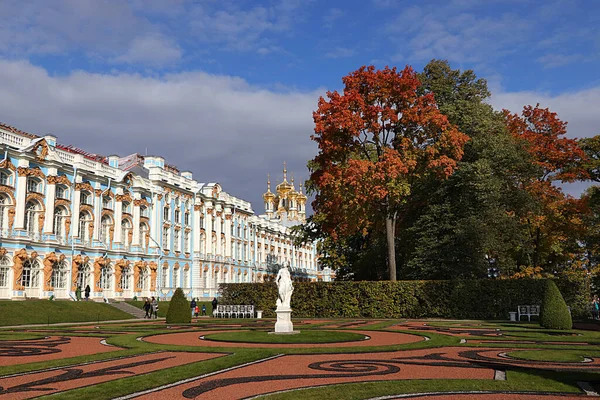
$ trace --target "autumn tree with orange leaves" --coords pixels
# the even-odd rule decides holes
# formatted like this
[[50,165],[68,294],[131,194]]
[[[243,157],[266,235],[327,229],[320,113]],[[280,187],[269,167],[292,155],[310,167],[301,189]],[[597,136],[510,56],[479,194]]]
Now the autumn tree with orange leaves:
[[312,205],[315,212],[315,219],[323,230],[333,238],[361,233],[365,234],[369,229],[386,227],[387,261],[390,280],[396,281],[395,237],[398,214],[411,191],[412,185],[418,180],[431,177],[444,179],[453,173],[463,153],[463,147],[469,138],[458,130],[438,109],[432,93],[417,94],[421,83],[413,69],[408,66],[401,71],[386,67],[382,71],[370,66],[361,68],[342,78],[344,89],[342,93],[328,91],[326,99],[321,97],[314,113],[315,131],[311,138],[318,143],[319,153],[308,165],[312,170],[308,186],[316,195]]
[[538,202],[539,206],[537,212],[529,212],[524,218],[524,222],[529,228],[533,254],[529,265],[533,267],[545,267],[544,262],[552,262],[551,256],[556,256],[570,239],[580,237],[585,229],[581,218],[582,208],[581,201],[565,195],[553,182],[571,182],[588,178],[588,174],[584,168],[586,156],[576,139],[565,138],[567,123],[559,120],[558,115],[546,108],[540,108],[538,103],[537,107],[525,106],[521,115],[514,114],[504,111],[507,128],[513,136],[522,142],[538,171],[529,181],[523,183],[524,187]]

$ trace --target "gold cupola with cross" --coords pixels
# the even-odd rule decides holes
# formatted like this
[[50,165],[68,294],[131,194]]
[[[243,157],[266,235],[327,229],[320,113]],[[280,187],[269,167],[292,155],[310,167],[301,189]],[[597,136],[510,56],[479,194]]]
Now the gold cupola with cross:
[[268,181],[268,190],[263,196],[265,203],[265,210],[268,218],[300,223],[304,223],[306,218],[305,209],[307,198],[302,192],[302,185],[300,185],[300,192],[296,191],[293,176],[291,178],[291,182],[287,182],[287,167],[284,161],[283,177],[283,181],[277,185],[275,193],[272,193],[270,189],[270,178]]

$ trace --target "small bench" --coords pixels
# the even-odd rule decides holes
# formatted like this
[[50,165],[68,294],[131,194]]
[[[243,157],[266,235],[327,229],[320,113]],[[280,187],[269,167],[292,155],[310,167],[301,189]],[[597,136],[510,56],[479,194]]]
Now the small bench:
[[218,318],[254,318],[254,305],[217,305],[216,310],[213,310],[213,317]]
[[529,321],[531,321],[531,316],[537,316],[539,319],[540,311],[540,306],[538,305],[519,305],[518,308],[518,316],[517,320],[519,321],[521,320],[521,316],[527,316]]

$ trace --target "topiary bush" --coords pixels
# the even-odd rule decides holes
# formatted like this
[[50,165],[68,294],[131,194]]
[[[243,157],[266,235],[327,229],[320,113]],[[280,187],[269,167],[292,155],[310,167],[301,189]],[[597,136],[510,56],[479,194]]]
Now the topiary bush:
[[181,288],[177,288],[175,292],[170,301],[168,311],[166,317],[166,323],[172,324],[173,323],[191,323],[191,311],[190,304],[186,298],[184,293]]
[[568,330],[572,329],[572,319],[566,304],[555,282],[551,280],[546,280],[546,282],[540,313],[540,325],[545,328],[549,329]]

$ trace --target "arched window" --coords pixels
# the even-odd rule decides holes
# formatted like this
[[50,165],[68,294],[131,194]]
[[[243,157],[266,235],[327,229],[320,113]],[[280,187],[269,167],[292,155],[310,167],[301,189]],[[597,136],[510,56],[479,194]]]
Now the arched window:
[[7,196],[0,196],[0,233],[2,236],[6,236],[3,234],[4,229],[8,229],[9,228],[8,223],[8,213],[9,207],[11,204],[10,198]]
[[174,230],[173,243],[173,250],[176,251],[180,251],[180,230],[176,229]]
[[66,238],[66,228],[65,224],[68,214],[68,210],[64,206],[60,206],[55,209],[54,216],[54,220],[53,233],[59,238]]
[[12,174],[4,170],[0,170],[0,184],[2,185],[11,186],[12,180]]
[[149,275],[148,268],[144,268],[141,272],[140,270],[138,285],[137,286],[143,290],[147,290],[149,281]]
[[169,249],[169,228],[167,227],[163,227],[162,238],[162,245],[163,249]]
[[36,193],[42,193],[41,185],[41,181],[37,178],[31,177],[27,179],[27,191],[31,193],[31,192]]
[[183,287],[186,288],[190,287],[189,282],[189,270],[184,269],[183,276]]
[[67,263],[63,261],[64,262],[59,262],[55,263],[52,269],[51,280],[51,285],[56,289],[63,289],[66,287],[67,275],[67,269],[68,271]]
[[110,216],[106,215],[102,217],[101,222],[100,241],[101,241],[106,244],[109,244],[110,240],[110,229],[113,224],[113,222]]
[[83,290],[87,284],[88,284],[91,273],[91,267],[89,263],[87,263],[79,266],[79,268],[77,272],[77,287],[81,288]]
[[56,191],[55,195],[56,199],[69,199],[69,191],[67,187],[63,185],[57,185],[56,187]]
[[10,258],[5,256],[0,258],[0,287],[8,287],[9,285],[9,273],[11,265]]
[[185,212],[184,217],[184,224],[187,226],[189,226],[190,222],[190,214],[189,212]]
[[121,276],[121,280],[119,284],[121,289],[124,290],[129,290],[130,288],[130,273],[131,269],[128,267],[123,267],[122,270]]
[[169,222],[170,220],[170,212],[169,207],[165,206],[163,209],[163,218],[164,222]]
[[110,265],[106,265],[101,268],[100,281],[100,287],[104,290],[109,290],[111,287],[111,277],[112,269]]
[[140,233],[140,241],[141,247],[145,249],[146,247],[146,238],[149,232],[149,228],[147,224],[145,223],[140,223],[139,227]]
[[123,219],[121,225],[121,242],[126,245],[129,245],[130,243],[129,235],[131,231],[132,227],[131,222],[127,219]]
[[163,266],[162,273],[162,286],[164,287],[168,287],[168,268],[167,266]]
[[184,252],[189,253],[190,251],[190,233],[189,231],[185,231],[184,234],[184,239],[183,250]]
[[140,208],[140,215],[143,217],[149,217],[149,211],[148,207],[142,206]]
[[112,199],[110,196],[106,196],[106,195],[102,197],[102,200],[103,208],[106,209],[112,210],[113,206],[112,205]]
[[28,201],[25,208],[26,212],[25,213],[25,228],[29,234],[36,234],[39,230],[39,220],[38,216],[41,211],[41,205],[36,201]]
[[176,225],[177,223],[178,225],[181,221],[180,220],[180,211],[181,210],[177,209],[175,211],[174,217]]
[[34,261],[30,260],[26,260],[23,265],[23,269],[21,279],[21,285],[26,288],[38,287],[39,269]]
[[123,202],[122,205],[122,209],[123,213],[131,214],[131,203],[125,202]]
[[90,213],[86,211],[86,212],[81,213],[79,219],[79,237],[81,240],[86,242],[90,240],[90,231],[89,233],[90,224],[92,221],[92,217]]
[[85,191],[81,191],[83,192],[80,192],[80,204],[83,205],[92,205],[92,197],[90,193]]
[[202,233],[200,237],[200,253],[205,254],[206,252],[206,235]]
[[179,287],[180,273],[180,268],[174,268],[173,273],[173,282],[172,287],[176,288]]

